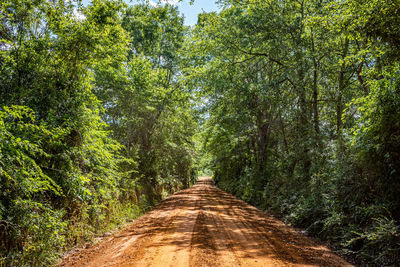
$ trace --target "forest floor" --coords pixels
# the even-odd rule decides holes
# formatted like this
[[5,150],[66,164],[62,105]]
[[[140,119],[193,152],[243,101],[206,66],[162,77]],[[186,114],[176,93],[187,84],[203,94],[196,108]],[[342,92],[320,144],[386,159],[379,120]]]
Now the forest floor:
[[104,266],[197,266],[342,266],[352,266],[324,246],[299,233],[291,227],[221,190],[214,186],[210,177],[202,177],[194,187],[181,191],[169,197],[163,201],[150,212],[119,232],[95,244],[79,250],[65,258],[59,266],[91,266],[95,267]]

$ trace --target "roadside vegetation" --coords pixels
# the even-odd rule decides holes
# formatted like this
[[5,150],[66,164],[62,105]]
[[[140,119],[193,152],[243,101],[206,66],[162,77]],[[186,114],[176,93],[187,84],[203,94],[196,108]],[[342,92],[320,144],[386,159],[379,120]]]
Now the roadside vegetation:
[[44,266],[54,264],[66,249],[79,245],[142,214],[166,196],[192,184],[198,175],[213,173],[218,186],[256,206],[280,215],[285,220],[330,243],[361,265],[375,266],[394,265],[400,261],[400,13],[399,0],[326,0],[288,1],[220,0],[221,12],[202,13],[194,27],[184,27],[183,18],[176,7],[166,4],[153,7],[149,3],[127,4],[122,1],[94,0],[85,7],[80,1],[48,0],[5,0],[0,3],[0,266]]
[[358,263],[370,266],[394,266],[400,262],[400,37],[400,1],[352,1],[261,1],[251,0],[239,1],[221,1],[223,9],[220,13],[203,14],[192,33],[194,42],[188,49],[192,56],[193,70],[188,71],[189,77],[197,82],[207,97],[207,110],[209,114],[204,133],[205,149],[211,155],[215,181],[220,187],[261,208],[278,214],[293,225],[306,229],[309,233],[330,242]]
[[47,266],[55,262],[65,248],[81,244],[143,213],[167,195],[189,185],[195,174],[195,152],[192,137],[197,127],[196,112],[192,111],[193,101],[189,91],[177,78],[179,67],[179,52],[185,31],[183,20],[176,8],[169,6],[153,8],[147,5],[128,6],[121,1],[94,1],[85,8],[75,1],[57,1],[5,0],[0,5],[0,177],[0,266]]

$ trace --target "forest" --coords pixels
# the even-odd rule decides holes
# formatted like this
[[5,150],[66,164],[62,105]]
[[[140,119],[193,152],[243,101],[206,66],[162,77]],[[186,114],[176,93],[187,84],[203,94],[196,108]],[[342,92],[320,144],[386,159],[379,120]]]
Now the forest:
[[400,0],[219,0],[220,11],[199,14],[196,26],[185,26],[183,16],[175,5],[167,4],[151,5],[147,0],[135,4],[118,0],[93,0],[86,6],[79,0],[3,0],[0,4],[0,266],[50,266],[58,262],[64,252],[81,245],[142,215],[167,196],[192,185],[199,175],[211,173],[218,187],[269,213],[327,243],[356,264],[364,266],[394,266],[400,262]]

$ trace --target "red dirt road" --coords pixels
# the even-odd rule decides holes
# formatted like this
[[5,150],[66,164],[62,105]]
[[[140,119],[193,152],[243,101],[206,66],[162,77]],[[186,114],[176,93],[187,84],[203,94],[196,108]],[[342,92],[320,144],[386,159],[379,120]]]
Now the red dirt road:
[[67,257],[59,266],[89,266],[93,267],[106,266],[197,266],[345,266],[352,266],[325,247],[300,234],[276,219],[268,216],[264,213],[214,186],[210,178],[202,177],[196,185],[169,197],[162,202],[152,211],[142,217],[127,228],[91,247],[79,251]]

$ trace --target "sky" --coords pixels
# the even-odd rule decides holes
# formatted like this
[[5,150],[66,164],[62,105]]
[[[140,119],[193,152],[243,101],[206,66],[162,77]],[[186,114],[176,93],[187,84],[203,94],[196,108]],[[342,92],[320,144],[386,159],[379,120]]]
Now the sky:
[[[160,0],[161,3],[167,3],[172,4],[178,6],[180,12],[184,15],[185,19],[185,25],[192,26],[197,23],[197,14],[204,12],[218,11],[220,10],[216,4],[215,5],[215,0],[195,0],[192,5],[189,4],[190,0],[183,0],[180,2],[177,0]],[[149,0],[150,4],[156,6],[159,2],[159,0]],[[134,0],[123,0],[129,4],[134,4],[138,2]],[[83,0],[82,3],[86,6],[91,0]]]
[[[195,0],[195,1],[192,6],[189,4],[189,0],[184,0],[181,2],[176,4],[178,7],[181,13],[183,13],[185,17],[185,25],[189,25],[192,26],[197,23],[197,16],[198,14],[203,12],[203,10],[206,12],[216,11],[220,10],[215,3],[215,0]],[[172,3],[174,1],[168,0]]]

